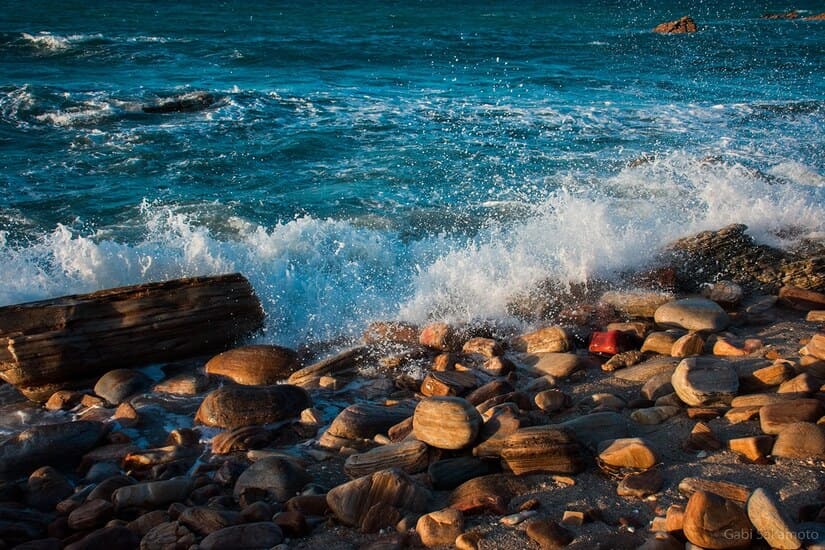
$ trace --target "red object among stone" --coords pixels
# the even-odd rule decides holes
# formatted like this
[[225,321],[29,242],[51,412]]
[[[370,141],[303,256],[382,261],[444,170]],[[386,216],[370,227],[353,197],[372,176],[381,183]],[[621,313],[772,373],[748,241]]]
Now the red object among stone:
[[616,330],[602,331],[592,333],[589,346],[589,351],[593,353],[613,355],[632,349],[633,347],[629,337],[623,332]]

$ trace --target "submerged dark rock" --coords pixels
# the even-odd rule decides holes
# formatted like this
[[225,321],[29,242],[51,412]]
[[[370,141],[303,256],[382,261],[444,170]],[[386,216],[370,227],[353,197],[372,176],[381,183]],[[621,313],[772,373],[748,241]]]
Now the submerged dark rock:
[[215,97],[210,93],[206,92],[193,92],[160,100],[157,103],[144,105],[142,107],[143,112],[152,114],[163,113],[186,112],[194,112],[204,110],[213,105],[216,101]]

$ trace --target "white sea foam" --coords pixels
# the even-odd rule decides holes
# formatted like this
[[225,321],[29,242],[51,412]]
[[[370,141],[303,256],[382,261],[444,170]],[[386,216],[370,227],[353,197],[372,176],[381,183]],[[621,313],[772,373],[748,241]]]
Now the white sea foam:
[[27,43],[44,53],[52,53],[61,52],[69,49],[78,44],[95,40],[99,40],[104,37],[100,34],[75,34],[64,36],[46,31],[42,31],[36,34],[21,33],[21,38]]
[[127,284],[177,277],[239,271],[250,279],[269,314],[264,339],[290,345],[359,333],[371,319],[398,317],[418,322],[433,318],[461,321],[477,318],[506,318],[509,298],[548,277],[564,281],[580,281],[644,263],[660,246],[680,236],[733,223],[746,223],[757,240],[782,246],[774,231],[793,225],[804,235],[825,235],[821,206],[825,201],[825,182],[812,168],[793,162],[775,164],[769,176],[736,163],[707,162],[679,153],[618,171],[612,177],[583,179],[574,173],[557,179],[551,188],[523,207],[517,219],[490,221],[469,238],[442,232],[408,241],[397,224],[363,224],[347,221],[300,217],[267,227],[221,214],[221,227],[168,205],[144,204],[134,222],[144,236],[130,243],[118,241],[118,232],[87,233],[61,225],[29,245],[14,245],[0,232],[0,268],[5,283],[0,290],[0,303],[6,304]]

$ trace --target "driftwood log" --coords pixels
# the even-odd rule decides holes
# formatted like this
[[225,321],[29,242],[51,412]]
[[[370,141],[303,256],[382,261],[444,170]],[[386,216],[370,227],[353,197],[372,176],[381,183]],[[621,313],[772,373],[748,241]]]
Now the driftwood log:
[[248,281],[239,273],[218,276],[189,278],[110,289],[82,295],[74,295],[0,308],[0,379],[14,385],[31,400],[44,401],[56,389],[74,387],[111,369],[137,367],[160,362],[174,361],[224,350],[261,326],[264,314],[260,303]]

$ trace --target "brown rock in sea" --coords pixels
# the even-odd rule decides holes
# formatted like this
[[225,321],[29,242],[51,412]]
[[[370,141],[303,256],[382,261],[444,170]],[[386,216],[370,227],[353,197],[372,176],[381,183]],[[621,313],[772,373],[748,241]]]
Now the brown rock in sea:
[[209,388],[210,381],[208,377],[204,375],[196,373],[182,373],[161,381],[156,384],[153,388],[154,393],[155,392],[181,396],[192,396],[197,395],[205,391]]
[[571,432],[562,428],[550,426],[535,426],[521,429],[506,438],[501,453],[502,464],[518,475],[524,475],[534,473],[578,473],[585,469],[585,462],[583,450],[578,442],[572,437]]
[[461,347],[460,336],[455,328],[446,323],[440,322],[431,323],[423,327],[419,336],[419,343],[425,346],[436,350],[448,352],[449,351],[455,351]]
[[807,21],[814,21],[825,20],[825,12],[821,13],[805,17],[804,20]]
[[364,332],[363,339],[366,344],[385,344],[389,343],[412,344],[418,343],[419,329],[417,326],[407,323],[397,322],[377,321],[370,324]]
[[333,448],[338,448],[342,446],[358,446],[359,440],[368,440],[379,434],[385,434],[394,426],[412,416],[414,410],[406,404],[399,404],[395,406],[386,406],[368,403],[357,403],[349,406],[339,413],[318,442],[323,446]]
[[349,477],[356,478],[371,474],[375,472],[393,467],[398,468],[408,473],[417,473],[426,468],[428,463],[428,449],[425,443],[415,440],[409,440],[377,447],[363,453],[350,455],[345,462],[344,471]]
[[708,357],[695,357],[686,359],[679,363],[671,378],[671,382],[676,393],[683,402],[691,406],[704,406],[722,404],[729,404],[736,395],[739,387],[739,380],[736,372],[727,361]]
[[201,541],[198,548],[202,550],[246,549],[265,548],[271,548],[283,542],[283,532],[274,522],[267,522],[249,523],[227,527],[212,533]]
[[649,442],[641,438],[621,438],[619,439],[605,441],[600,444],[598,458],[601,463],[613,468],[619,468],[648,469],[653,467],[658,461],[657,455]]
[[778,502],[765,489],[757,488],[752,493],[746,504],[747,515],[753,525],[759,533],[772,548],[784,550],[798,550],[802,545],[798,537],[798,531],[781,509]]
[[311,400],[306,391],[299,387],[287,384],[270,386],[242,386],[228,385],[211,392],[206,396],[196,414],[195,421],[205,425],[230,429],[244,426],[271,423],[300,416],[301,411],[311,406]]
[[513,498],[531,490],[531,484],[511,474],[492,474],[471,479],[457,487],[449,496],[449,507],[454,508],[468,514],[487,512],[499,515],[507,514],[507,506]]
[[96,446],[103,438],[107,430],[104,423],[89,421],[70,422],[35,426],[0,441],[0,479],[14,472],[27,472],[44,465],[59,466],[69,464]]
[[700,547],[714,549],[737,548],[745,548],[751,545],[753,535],[751,524],[744,510],[737,504],[718,495],[703,491],[697,491],[691,496],[685,509],[683,527],[683,532],[688,541]]
[[417,439],[437,448],[455,450],[470,447],[478,435],[483,422],[480,415],[474,406],[464,399],[456,397],[431,397],[423,400],[417,405],[413,417],[413,431]]
[[787,425],[803,422],[814,423],[825,414],[822,404],[818,399],[806,399],[788,400],[763,406],[760,411],[760,425],[763,433],[773,435],[778,434]]
[[298,369],[298,354],[292,349],[274,345],[250,345],[229,350],[212,357],[205,365],[206,374],[222,376],[242,385],[271,385],[286,379]]
[[555,353],[566,352],[572,349],[572,345],[570,336],[566,330],[559,326],[544,327],[532,332],[520,335],[512,339],[510,346],[514,351],[533,354],[538,353]]
[[464,526],[464,518],[461,511],[451,508],[447,508],[421,516],[416,523],[416,532],[420,537],[423,544],[427,547],[434,547],[444,545],[452,545],[458,536],[463,532]]
[[693,19],[688,16],[685,16],[677,20],[663,23],[656,26],[653,30],[653,32],[663,34],[681,34],[698,32],[697,26]]
[[237,500],[247,490],[258,490],[265,493],[278,502],[284,502],[297,494],[305,485],[311,481],[311,476],[296,461],[274,456],[257,461],[240,475],[232,491]]
[[146,391],[151,385],[151,380],[146,375],[139,371],[130,369],[115,369],[104,374],[97,382],[94,387],[95,394],[102,398],[111,405],[118,405],[128,397],[132,395]]
[[376,506],[387,509],[394,508],[411,512],[425,512],[430,498],[430,492],[411,479],[409,475],[397,469],[387,469],[365,476],[335,487],[328,492],[326,498],[329,507],[340,522],[350,526],[361,527],[369,511]]
[[820,458],[825,456],[825,432],[821,426],[810,422],[800,422],[783,426],[779,431],[773,446],[772,455],[777,457],[800,458]]
[[463,353],[470,354],[478,354],[488,358],[490,358],[502,355],[504,351],[502,344],[496,340],[491,338],[475,337],[465,342],[462,348]]

